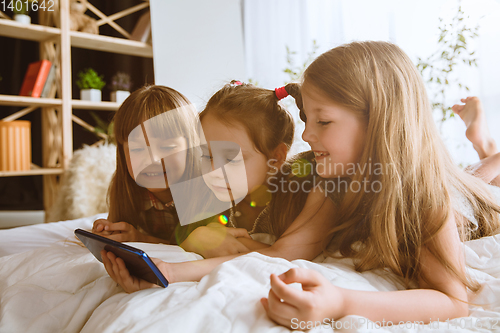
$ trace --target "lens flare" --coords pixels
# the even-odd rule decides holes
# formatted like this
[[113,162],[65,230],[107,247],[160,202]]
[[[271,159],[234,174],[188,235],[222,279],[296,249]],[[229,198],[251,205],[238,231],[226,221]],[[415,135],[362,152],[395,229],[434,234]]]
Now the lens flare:
[[299,178],[305,177],[311,173],[313,164],[306,159],[299,159],[293,163],[291,172],[294,176],[301,177]]
[[224,215],[220,215],[219,218],[219,222],[224,225],[226,225],[228,222],[228,218]]

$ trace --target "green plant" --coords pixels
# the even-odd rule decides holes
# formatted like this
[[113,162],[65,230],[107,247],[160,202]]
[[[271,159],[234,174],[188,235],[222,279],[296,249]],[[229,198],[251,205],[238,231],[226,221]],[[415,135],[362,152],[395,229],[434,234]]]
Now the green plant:
[[111,88],[113,91],[122,90],[126,91],[130,91],[132,84],[131,78],[129,74],[122,72],[118,72],[112,77],[111,84]]
[[254,85],[254,86],[259,87],[259,82],[255,80],[254,80],[251,78],[249,78],[248,81],[248,83]]
[[110,143],[116,144],[116,141],[114,135],[114,123],[113,121],[107,122],[101,119],[96,113],[92,112],[90,112],[90,114],[96,123],[96,126],[94,126],[94,131],[90,131],[94,134],[100,139],[102,139],[102,136],[98,134],[103,134],[108,137],[106,141]]
[[15,0],[12,4],[12,9],[15,15],[28,15],[30,11],[30,7],[32,2],[36,2],[39,0]]
[[80,72],[79,71],[78,78],[79,78],[77,82],[76,82],[80,90],[87,89],[93,89],[102,90],[102,89],[105,85],[105,83],[103,79],[103,76],[99,76],[93,69],[89,68]]
[[446,93],[451,88],[458,88],[459,91],[465,90],[469,92],[469,87],[462,82],[457,75],[453,76],[452,73],[457,67],[459,63],[463,63],[467,66],[477,66],[477,59],[473,57],[475,51],[470,50],[470,41],[478,36],[479,25],[471,29],[467,26],[465,14],[462,10],[461,5],[461,0],[458,0],[458,11],[449,24],[444,23],[442,18],[439,19],[441,23],[439,27],[440,33],[438,41],[438,48],[432,55],[425,59],[418,58],[417,68],[423,77],[430,95],[432,106],[434,111],[440,112],[441,120],[443,122],[454,116],[450,106],[446,104]]
[[295,51],[291,51],[287,45],[286,50],[287,56],[286,54],[287,67],[282,71],[290,76],[290,80],[284,83],[286,84],[290,82],[297,81],[302,75],[305,70],[314,59],[316,57],[316,53],[319,47],[316,42],[316,40],[312,40],[312,50],[308,54],[307,59],[300,65],[295,65],[295,60],[294,58],[297,52]]

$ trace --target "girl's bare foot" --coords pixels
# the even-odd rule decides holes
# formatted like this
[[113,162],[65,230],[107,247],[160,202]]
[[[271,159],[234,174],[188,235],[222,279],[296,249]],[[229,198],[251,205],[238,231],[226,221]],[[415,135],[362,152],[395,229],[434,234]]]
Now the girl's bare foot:
[[500,187],[500,152],[482,160],[475,164],[468,166],[465,171],[483,180],[483,181],[492,185]]
[[460,100],[466,105],[460,105],[456,104],[452,107],[452,111],[460,116],[460,117],[464,122],[467,127],[466,136],[472,143],[480,158],[483,159],[493,155],[498,152],[495,142],[490,136],[486,121],[485,114],[481,102],[478,97],[469,97]]

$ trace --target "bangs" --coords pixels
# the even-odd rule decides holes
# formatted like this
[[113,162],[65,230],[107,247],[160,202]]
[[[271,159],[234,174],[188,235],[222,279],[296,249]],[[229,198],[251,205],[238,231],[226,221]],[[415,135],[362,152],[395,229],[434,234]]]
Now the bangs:
[[196,121],[196,110],[184,96],[172,89],[165,87],[152,86],[141,89],[133,93],[122,105],[114,118],[115,126],[114,124],[115,135],[117,143],[122,144],[127,141],[130,135],[137,136],[135,128],[144,124],[148,136],[165,139],[175,138],[181,136],[185,137],[191,142],[196,129],[195,125]]
[[195,122],[195,117],[194,115],[188,106],[184,106],[169,110],[144,121],[144,126],[148,136],[156,138],[167,139],[181,137],[189,138],[196,129]]

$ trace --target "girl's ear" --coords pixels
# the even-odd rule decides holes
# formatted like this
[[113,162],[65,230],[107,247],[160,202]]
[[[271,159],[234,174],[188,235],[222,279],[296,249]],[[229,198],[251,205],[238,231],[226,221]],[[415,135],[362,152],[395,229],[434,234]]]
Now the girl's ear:
[[274,150],[272,158],[276,160],[277,161],[273,163],[273,167],[275,167],[279,169],[286,160],[288,150],[287,146],[283,143],[280,143],[276,149]]

